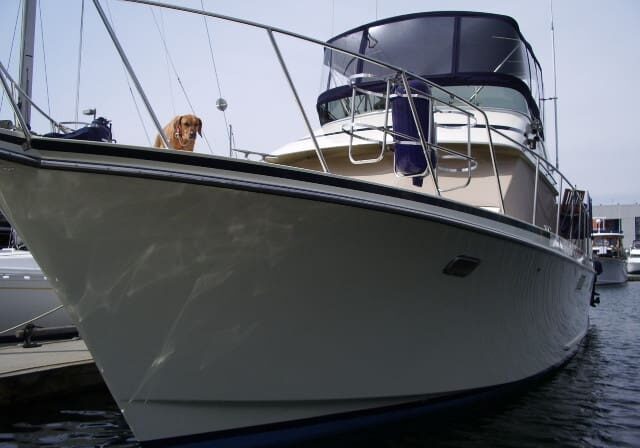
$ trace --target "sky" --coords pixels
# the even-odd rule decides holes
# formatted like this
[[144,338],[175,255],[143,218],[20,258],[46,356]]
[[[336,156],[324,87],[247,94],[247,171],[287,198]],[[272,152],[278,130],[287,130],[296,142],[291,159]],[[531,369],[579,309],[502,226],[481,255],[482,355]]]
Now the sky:
[[[555,95],[551,25],[553,8],[558,109],[559,161],[561,170],[579,188],[589,190],[595,204],[640,203],[640,187],[635,176],[640,176],[640,147],[637,136],[640,123],[635,113],[640,100],[637,76],[640,71],[640,1],[634,0],[526,0],[249,0],[183,0],[174,3],[207,10],[281,28],[321,40],[376,19],[423,11],[456,10],[491,12],[514,17],[542,66],[547,98]],[[204,120],[203,137],[196,146],[198,152],[228,155],[228,124],[232,125],[236,147],[266,153],[308,133],[265,32],[215,20],[204,21],[201,17],[168,11],[152,14],[150,8],[114,0],[101,0],[162,126],[174,116],[194,111]],[[76,111],[92,107],[113,122],[114,137],[120,143],[150,145],[157,131],[134,90],[95,10],[92,0],[85,0],[81,42],[80,35],[82,0],[40,0],[36,37],[34,99],[58,121],[76,121]],[[319,126],[314,105],[321,90],[322,48],[298,43],[289,38],[276,36],[294,83],[314,127]],[[0,0],[0,60],[17,79],[18,37],[14,37],[20,0]],[[547,151],[555,159],[552,107],[546,110]],[[46,121],[34,112],[33,127],[38,132],[49,132]],[[13,118],[5,98],[0,107],[0,119]],[[224,114],[215,108],[216,99],[223,96],[229,105]]]

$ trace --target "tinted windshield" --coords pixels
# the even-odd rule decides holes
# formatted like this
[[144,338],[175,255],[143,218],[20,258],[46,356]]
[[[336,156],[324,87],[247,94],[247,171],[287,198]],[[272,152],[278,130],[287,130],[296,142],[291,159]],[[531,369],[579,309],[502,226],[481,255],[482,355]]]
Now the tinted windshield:
[[[509,88],[490,86],[451,86],[446,88],[453,93],[481,107],[512,110],[525,114],[529,114],[528,105],[522,94],[515,90]],[[321,124],[348,117],[351,113],[351,106],[352,96],[323,102],[318,105],[318,111]],[[385,110],[385,99],[378,96],[360,93],[355,98],[355,115],[380,110]],[[450,101],[449,96],[440,91],[434,89],[432,94],[443,102],[435,102],[435,108],[440,108]]]
[[[470,76],[475,78],[469,85],[491,84],[492,77],[499,81],[495,85],[505,86],[505,79],[513,78],[514,88],[520,90],[522,95],[530,96],[536,115],[541,105],[537,102],[543,97],[541,72],[533,54],[521,35],[514,21],[504,16],[469,13],[440,13],[407,16],[371,24],[339,36],[329,41],[332,45],[382,61],[436,81],[443,80],[442,85],[461,85],[460,80]],[[381,79],[392,73],[387,69],[329,49],[325,53],[324,60],[323,91],[349,84],[349,78],[358,74],[372,75],[367,80]]]

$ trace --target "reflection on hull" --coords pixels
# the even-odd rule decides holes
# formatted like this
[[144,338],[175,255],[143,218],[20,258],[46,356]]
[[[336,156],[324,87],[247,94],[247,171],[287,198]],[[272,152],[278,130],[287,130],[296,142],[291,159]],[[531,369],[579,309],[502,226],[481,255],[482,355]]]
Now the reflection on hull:
[[[29,207],[29,220],[17,220],[19,229],[49,275],[57,280],[61,297],[102,370],[107,383],[140,441],[227,430],[399,404],[509,383],[539,374],[569,358],[585,333],[592,272],[555,248],[547,236],[523,229],[493,213],[479,212],[443,201],[399,199],[370,191],[368,185],[350,181],[349,198],[340,186],[289,179],[287,191],[270,189],[268,176],[241,177],[245,162],[233,162],[236,172],[220,172],[200,184],[61,170],[44,170],[2,162],[13,174],[0,179],[3,209],[20,218]],[[461,256],[480,261],[473,271],[447,276],[444,268]],[[45,223],[55,230],[45,236],[39,230]],[[219,179],[224,175],[237,186],[233,189]],[[63,264],[56,255],[63,246],[66,252]],[[19,200],[28,193],[30,202]]]

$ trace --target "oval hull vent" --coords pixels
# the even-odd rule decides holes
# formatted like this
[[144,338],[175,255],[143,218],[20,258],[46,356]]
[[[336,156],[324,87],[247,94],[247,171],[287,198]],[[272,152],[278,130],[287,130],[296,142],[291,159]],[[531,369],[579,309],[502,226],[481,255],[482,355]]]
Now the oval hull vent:
[[476,258],[463,255],[460,255],[451,260],[443,270],[443,274],[460,277],[465,277],[475,270],[476,267],[480,264],[480,260]]

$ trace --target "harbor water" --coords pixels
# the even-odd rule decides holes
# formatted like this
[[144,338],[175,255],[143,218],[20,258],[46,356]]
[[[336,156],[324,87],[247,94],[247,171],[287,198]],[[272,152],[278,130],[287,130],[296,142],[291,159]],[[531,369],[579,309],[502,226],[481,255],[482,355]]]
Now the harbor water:
[[[630,282],[621,286],[600,287],[601,305],[590,310],[590,325],[587,335],[575,357],[561,369],[522,388],[488,402],[476,403],[464,409],[450,410],[441,415],[429,415],[406,422],[311,442],[305,445],[312,448],[335,447],[370,447],[411,448],[440,446],[453,447],[640,447],[640,282]],[[89,392],[0,412],[0,448],[21,447],[134,447],[139,446],[106,390],[101,388]]]

